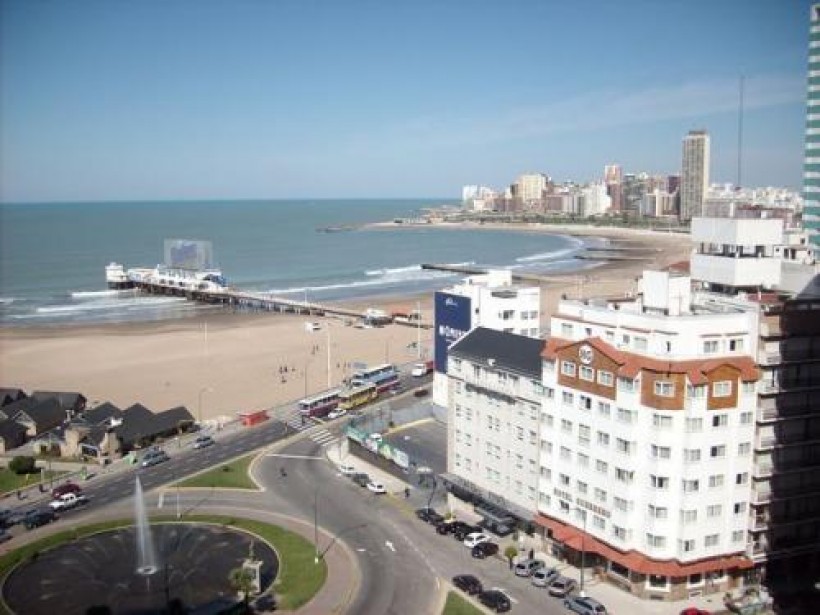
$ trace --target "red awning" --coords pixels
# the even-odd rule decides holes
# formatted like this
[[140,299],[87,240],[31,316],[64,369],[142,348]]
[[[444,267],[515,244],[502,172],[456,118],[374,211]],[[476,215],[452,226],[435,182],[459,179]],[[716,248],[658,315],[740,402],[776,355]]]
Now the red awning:
[[535,520],[535,522],[552,530],[553,538],[565,546],[577,551],[583,550],[590,553],[595,553],[639,573],[673,577],[679,577],[721,570],[742,569],[752,568],[755,564],[749,559],[740,555],[721,556],[683,563],[676,560],[655,560],[634,550],[622,552],[572,526],[568,525],[540,514]]

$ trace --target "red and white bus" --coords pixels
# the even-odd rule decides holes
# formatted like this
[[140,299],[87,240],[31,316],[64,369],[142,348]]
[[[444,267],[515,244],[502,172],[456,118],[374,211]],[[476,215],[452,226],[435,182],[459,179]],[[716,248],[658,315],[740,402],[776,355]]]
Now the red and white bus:
[[309,398],[304,399],[298,402],[298,407],[302,416],[309,417],[323,417],[338,406],[339,402],[340,389],[333,389]]
[[374,367],[358,370],[353,373],[352,378],[353,385],[371,383],[376,385],[377,392],[381,393],[396,386],[399,380],[399,372],[395,365],[391,364],[385,364]]

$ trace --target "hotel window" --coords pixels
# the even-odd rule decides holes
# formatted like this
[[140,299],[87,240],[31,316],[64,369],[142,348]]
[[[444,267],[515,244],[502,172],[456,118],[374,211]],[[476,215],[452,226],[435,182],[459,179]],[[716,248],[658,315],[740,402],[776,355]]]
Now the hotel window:
[[743,530],[737,530],[732,532],[732,542],[739,543],[743,542],[744,541],[745,533]]
[[695,385],[687,384],[687,397],[696,399],[699,398],[704,398],[706,395],[706,386],[700,385]]
[[601,370],[599,370],[597,374],[597,380],[598,384],[609,387],[613,386],[614,382],[614,377],[612,372]]
[[617,417],[618,421],[625,423],[632,423],[634,419],[636,412],[634,411],[622,408],[617,408]]
[[752,381],[753,382],[742,382],[742,392],[745,394],[754,394],[756,391],[756,382]]
[[661,548],[665,547],[666,538],[663,536],[655,535],[647,533],[647,546],[655,548]]
[[635,350],[640,351],[646,351],[648,347],[647,340],[645,337],[635,337],[634,344]]
[[668,429],[672,427],[673,422],[671,416],[666,416],[655,413],[653,413],[653,427],[660,429]]
[[487,416],[488,424],[488,429],[492,430],[493,428],[493,422],[494,420],[492,416],[490,415]]
[[709,475],[709,488],[720,488],[724,486],[724,482],[725,476],[722,474],[718,474],[714,475]]
[[668,489],[669,485],[669,478],[654,475],[650,475],[650,481],[651,487],[655,489],[664,490]]
[[515,493],[521,495],[523,486],[521,481],[515,481]]
[[688,539],[686,540],[680,540],[679,542],[680,548],[680,552],[685,553],[691,552],[695,550],[695,540]]
[[636,384],[634,379],[619,377],[618,380],[618,390],[624,392],[634,392],[636,389]]
[[537,441],[537,435],[536,431],[530,429],[529,434],[529,444],[534,445],[536,445]]
[[743,351],[744,345],[742,338],[735,338],[729,340],[729,350],[733,352],[739,352]]
[[728,424],[728,414],[719,414],[712,417],[712,427],[726,427]]
[[568,405],[573,405],[574,399],[574,397],[572,393],[565,391],[563,392],[562,393],[562,400],[563,404]]
[[549,507],[551,503],[551,497],[545,493],[539,492],[539,500],[545,507]]
[[683,481],[683,491],[686,493],[693,493],[699,491],[699,480],[685,479]]
[[567,447],[562,446],[561,448],[560,446],[560,458],[564,460],[569,460],[571,456],[571,450]]
[[469,408],[465,408],[465,419],[468,421],[472,421],[472,413],[473,415],[472,409],[468,407]]
[[461,368],[462,360],[459,358],[453,357],[453,365],[456,370],[458,370]]
[[721,381],[713,383],[712,388],[712,396],[718,398],[727,397],[731,396],[732,392],[732,381]]
[[610,415],[611,407],[609,403],[603,402],[598,402],[598,413],[602,416],[609,417]]
[[561,373],[566,376],[575,377],[576,373],[576,363],[569,361],[561,361]]
[[667,381],[654,381],[654,392],[656,396],[665,397],[669,398],[674,397],[675,393],[675,386],[673,382]]
[[693,509],[688,510],[681,510],[680,512],[681,522],[685,524],[691,524],[697,522],[697,510]]
[[567,475],[563,474],[559,474],[559,483],[564,486],[569,486],[570,482],[570,477]]
[[580,366],[579,377],[583,380],[593,382],[595,377],[595,371],[593,368],[586,366]]
[[530,486],[528,488],[528,499],[533,500],[535,500],[536,495],[536,491],[534,487]]
[[521,427],[516,427],[516,439],[519,441],[523,442],[524,438],[524,429]]
[[616,479],[621,482],[628,483],[626,484],[632,483],[634,476],[634,471],[630,471],[620,468],[616,468]]
[[551,469],[541,466],[540,469],[540,475],[545,481],[550,482],[551,482]]
[[749,411],[745,411],[740,413],[740,424],[745,425],[751,424],[753,420],[753,413]]
[[605,519],[602,517],[595,515],[593,515],[593,526],[599,529],[604,530],[605,530],[606,524]]
[[701,453],[700,449],[684,449],[684,459],[685,463],[695,463],[700,461],[701,457]]
[[651,455],[653,458],[664,459],[670,459],[671,455],[671,448],[662,446],[651,445]]
[[664,507],[660,507],[650,504],[648,507],[649,516],[653,518],[660,519],[666,519],[668,516],[668,508]]
[[709,505],[707,508],[707,517],[711,518],[720,517],[722,513],[722,505],[718,504],[713,505]]
[[589,459],[590,459],[588,455],[581,453],[577,453],[577,462],[579,466],[584,467],[588,467],[589,465]]
[[562,419],[561,422],[561,427],[562,431],[567,432],[571,432],[573,426],[572,422],[566,419]]
[[598,444],[605,447],[609,446],[610,439],[610,435],[607,433],[598,431],[597,434],[597,440]]
[[571,339],[573,336],[573,325],[566,323],[561,323],[561,336],[565,338]]
[[607,474],[608,472],[608,463],[601,460],[596,460],[596,471],[601,472],[599,473]]
[[748,476],[749,476],[747,472],[742,472],[744,473],[740,473],[736,474],[736,485],[742,485],[747,483],[748,481]]
[[519,469],[523,469],[523,455],[517,453],[516,458],[516,468]]
[[616,509],[622,511],[628,511],[632,508],[630,503],[628,500],[615,496],[613,499],[613,504]]
[[554,424],[554,416],[550,414],[546,414],[542,415],[544,422],[547,427],[552,427]]
[[592,400],[589,396],[585,395],[579,395],[579,405],[582,410],[587,410],[587,411],[591,410],[592,406]]
[[733,511],[735,515],[740,515],[745,513],[746,511],[746,502],[738,502],[734,504]]
[[714,354],[718,352],[719,344],[719,340],[706,340],[703,344],[703,352],[706,354]]
[[473,375],[476,379],[480,378],[481,374],[481,370],[480,366],[477,365],[473,365]]
[[621,438],[616,438],[616,450],[623,454],[630,455],[633,449],[633,443]]
[[455,458],[455,463],[456,467],[460,467],[461,465],[461,455],[460,453],[456,453]]
[[589,446],[590,442],[590,427],[588,426],[579,424],[578,440],[579,444],[585,446]]
[[605,333],[605,339],[609,342],[610,342],[614,341],[615,337],[615,335],[614,331],[610,330],[606,330]]
[[713,547],[719,545],[719,534],[712,534],[706,536],[704,541],[705,547]]
[[552,454],[553,450],[553,445],[552,443],[548,441],[542,440],[541,443],[541,448],[548,454]]
[[515,312],[514,310],[504,310],[500,312],[500,317],[502,321],[510,320],[514,318]]
[[594,490],[594,496],[595,500],[604,503],[607,501],[607,493],[604,489],[596,488]]
[[710,447],[710,457],[715,458],[721,458],[725,457],[726,453],[726,445],[717,445]]
[[685,427],[686,431],[690,433],[695,433],[703,431],[703,422],[702,418],[685,418]]
[[577,488],[578,492],[582,494],[586,494],[588,491],[588,487],[587,483],[581,481],[577,481]]
[[615,525],[612,525],[612,532],[614,537],[622,541],[626,540],[627,533],[626,529]]
[[738,448],[738,456],[748,456],[751,452],[751,443],[747,442],[739,443]]
[[461,404],[456,404],[455,407],[455,414],[456,418],[461,418],[462,413],[462,409],[460,405]]

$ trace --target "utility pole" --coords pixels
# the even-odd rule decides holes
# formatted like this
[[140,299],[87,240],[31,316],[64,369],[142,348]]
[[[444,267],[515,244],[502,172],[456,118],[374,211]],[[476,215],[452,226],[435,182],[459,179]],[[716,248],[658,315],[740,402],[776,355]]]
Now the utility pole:
[[318,534],[318,485],[314,492],[314,538],[315,552],[314,563],[318,564],[320,559],[319,555]]
[[417,359],[421,359],[422,354],[421,349],[421,319],[420,302],[417,301],[416,306],[417,328],[417,339],[416,343],[417,353]]

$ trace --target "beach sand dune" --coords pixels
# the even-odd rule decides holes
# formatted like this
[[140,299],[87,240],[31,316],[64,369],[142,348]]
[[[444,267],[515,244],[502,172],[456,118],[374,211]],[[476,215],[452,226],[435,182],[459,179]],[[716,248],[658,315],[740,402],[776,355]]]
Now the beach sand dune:
[[[351,362],[408,364],[416,359],[416,350],[410,347],[420,334],[423,349],[432,356],[432,331],[397,325],[361,330],[336,319],[310,317],[321,324],[321,331],[306,331],[306,318],[290,315],[227,313],[163,323],[137,323],[64,328],[0,329],[0,386],[34,390],[75,391],[83,393],[91,403],[109,401],[122,408],[138,402],[157,412],[181,405],[204,419],[291,402],[326,388],[329,376],[334,387],[350,374]],[[594,269],[554,277],[542,288],[543,328],[561,296],[584,297],[622,295],[636,290],[636,279],[644,268],[658,268],[689,258],[690,245],[688,236],[613,229],[550,226],[537,229],[528,224],[522,231],[604,236],[649,248],[641,261],[613,262]],[[419,301],[425,322],[432,321],[432,293],[421,296],[383,298],[345,303],[362,311],[367,307],[415,306]],[[330,363],[328,371],[328,340],[330,344]]]

